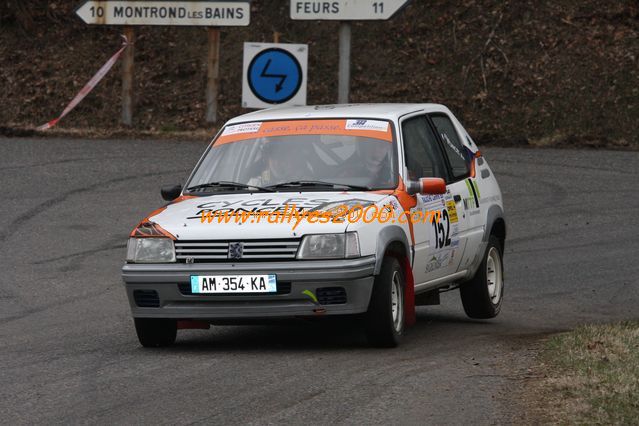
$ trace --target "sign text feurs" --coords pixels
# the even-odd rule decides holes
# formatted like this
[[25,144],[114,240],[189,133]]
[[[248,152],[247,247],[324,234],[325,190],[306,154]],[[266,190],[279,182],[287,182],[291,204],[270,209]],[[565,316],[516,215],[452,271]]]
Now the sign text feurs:
[[354,20],[388,20],[402,8],[411,0],[326,0],[322,1],[314,0],[291,0],[290,5],[290,15],[292,19],[299,20],[339,20],[343,21]]

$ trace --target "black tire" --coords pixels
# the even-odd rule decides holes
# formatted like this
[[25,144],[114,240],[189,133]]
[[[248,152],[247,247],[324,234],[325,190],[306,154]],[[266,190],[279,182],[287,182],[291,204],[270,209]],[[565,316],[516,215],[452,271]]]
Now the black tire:
[[[487,319],[496,317],[500,311],[503,298],[504,285],[503,276],[503,252],[500,240],[496,236],[491,235],[482,261],[474,277],[469,281],[461,285],[460,290],[461,298],[464,309],[468,317],[478,319]],[[489,268],[492,264],[494,271],[492,275],[495,287],[491,287],[489,283],[488,277],[490,273]],[[492,261],[489,260],[489,254],[491,255]],[[495,254],[497,257],[497,262],[495,259]],[[499,274],[496,280],[496,274]]]
[[[403,272],[397,259],[390,257],[386,257],[383,261],[380,273],[375,279],[369,307],[365,317],[365,327],[368,340],[371,345],[378,347],[396,347],[399,343],[404,331],[404,292],[405,282]],[[400,288],[398,296],[396,290],[395,293],[398,297],[397,302],[397,320],[393,316],[393,287],[397,287],[393,281],[396,277]]]
[[140,344],[144,347],[164,347],[172,345],[175,342],[177,333],[177,321],[172,319],[138,318],[134,319],[136,331]]

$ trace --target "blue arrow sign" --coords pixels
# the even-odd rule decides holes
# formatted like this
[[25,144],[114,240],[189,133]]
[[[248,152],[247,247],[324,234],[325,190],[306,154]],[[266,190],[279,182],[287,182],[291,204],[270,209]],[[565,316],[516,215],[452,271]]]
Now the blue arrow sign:
[[273,104],[278,104],[286,102],[294,97],[300,89],[303,80],[302,67],[296,58],[289,52],[283,49],[275,48],[269,48],[258,53],[252,60],[248,68],[248,82],[251,90],[257,98],[266,103]]

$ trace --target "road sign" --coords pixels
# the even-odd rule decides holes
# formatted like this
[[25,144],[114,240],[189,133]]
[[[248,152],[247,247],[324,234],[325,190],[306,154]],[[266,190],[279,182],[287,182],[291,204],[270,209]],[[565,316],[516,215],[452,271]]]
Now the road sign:
[[276,105],[306,105],[307,91],[307,77],[308,45],[298,44],[249,43],[244,43],[244,55],[242,105],[246,108],[266,108]]
[[161,1],[127,1],[105,0],[101,1],[89,0],[76,10],[76,14],[87,24],[104,25],[157,25],[180,26],[248,26],[250,22],[250,1],[173,1],[169,0]]
[[338,104],[349,103],[350,83],[351,25],[349,21],[358,20],[388,20],[410,2],[410,0],[336,0],[330,1],[290,0],[290,15],[292,20],[336,20],[341,21],[339,33],[338,95]]
[[388,20],[411,0],[348,0],[326,1],[291,0],[290,5],[290,13],[291,19],[298,20],[337,20],[341,21],[356,20]]
[[[219,91],[219,71],[220,29],[215,27],[234,26],[248,26],[250,22],[250,0],[236,0],[220,1],[216,0],[196,1],[177,1],[169,0],[147,1],[103,0],[86,0],[75,12],[85,23],[95,25],[122,25],[129,40],[133,42],[134,32],[132,26],[149,25],[182,26],[208,26],[207,84],[206,93],[206,121],[214,124],[217,120],[217,99]],[[132,119],[133,45],[125,53],[123,71],[123,124],[131,125]]]

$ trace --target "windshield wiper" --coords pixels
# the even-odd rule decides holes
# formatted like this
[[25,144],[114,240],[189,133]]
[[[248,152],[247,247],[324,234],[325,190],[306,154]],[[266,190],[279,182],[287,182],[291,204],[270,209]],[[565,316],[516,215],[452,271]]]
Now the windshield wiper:
[[201,189],[214,188],[229,188],[248,189],[253,188],[261,191],[270,192],[274,192],[274,190],[268,188],[252,185],[235,182],[229,181],[218,181],[216,182],[211,182],[197,185],[187,188],[187,191],[192,191]]
[[266,186],[270,189],[277,188],[285,188],[308,187],[330,187],[334,188],[338,187],[355,190],[366,191],[371,190],[371,188],[366,186],[353,185],[347,184],[328,182],[323,181],[307,180],[300,180],[298,181],[284,182],[273,185]]

